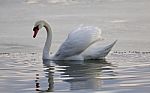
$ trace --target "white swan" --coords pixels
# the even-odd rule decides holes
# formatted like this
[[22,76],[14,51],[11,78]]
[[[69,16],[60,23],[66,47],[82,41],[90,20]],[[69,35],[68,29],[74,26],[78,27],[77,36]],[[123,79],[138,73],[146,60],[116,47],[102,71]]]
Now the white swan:
[[35,38],[39,30],[40,29],[44,26],[47,32],[47,36],[45,44],[43,51],[43,59],[60,60],[78,60],[95,59],[101,59],[105,57],[109,52],[116,42],[117,41],[112,42],[108,44],[104,44],[105,41],[102,39],[101,35],[101,31],[100,29],[96,27],[89,26],[83,27],[85,26],[80,27],[77,29],[73,31],[69,34],[67,39],[65,41],[60,47],[56,53],[56,54],[50,56],[49,54],[50,50],[52,36],[52,32],[50,27],[48,23],[46,21],[40,20],[35,23],[33,30],[34,31],[33,38]]

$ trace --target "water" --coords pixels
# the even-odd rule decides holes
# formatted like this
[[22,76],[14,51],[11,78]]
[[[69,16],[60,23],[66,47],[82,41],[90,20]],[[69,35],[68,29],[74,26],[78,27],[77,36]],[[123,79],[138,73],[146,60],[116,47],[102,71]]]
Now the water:
[[148,93],[150,85],[150,74],[149,70],[150,65],[150,61],[149,56],[150,58],[150,53],[146,53],[144,52],[142,53],[113,53],[105,60],[99,60],[77,61],[58,61],[42,60],[38,58],[40,54],[34,53],[1,53],[0,55],[1,61],[0,59],[1,64],[0,68],[1,72],[0,85],[0,90],[4,93],[13,93],[11,92],[17,93],[21,92],[23,93],[30,92],[28,93],[47,92],[62,92],[67,93],[65,92],[73,93],[81,92],[93,93],[98,92],[114,93],[112,92],[119,93],[126,93],[130,92],[137,93]]
[[[150,6],[150,0],[87,0],[22,0],[6,0],[4,1],[0,1],[0,91],[3,93],[34,93],[53,92],[57,93],[61,92],[68,93],[125,93],[149,93],[150,89],[150,40],[149,36],[150,22],[149,18],[150,14],[149,10]],[[102,36],[108,39],[119,39],[115,46],[105,60],[72,61],[58,61],[42,60],[41,55],[46,33],[43,28],[39,33],[37,39],[32,39],[32,28],[35,21],[40,19],[48,20],[52,28],[53,32],[53,43],[51,48],[51,52],[54,53],[65,39],[70,31],[74,29],[80,25],[80,24],[97,26],[102,29]]]

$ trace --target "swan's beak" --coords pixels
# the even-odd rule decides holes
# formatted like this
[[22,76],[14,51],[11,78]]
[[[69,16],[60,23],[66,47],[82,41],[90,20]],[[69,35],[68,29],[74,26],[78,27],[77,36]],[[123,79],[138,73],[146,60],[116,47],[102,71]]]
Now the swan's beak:
[[34,27],[33,30],[34,31],[33,38],[35,38],[39,30],[38,26],[36,27]]

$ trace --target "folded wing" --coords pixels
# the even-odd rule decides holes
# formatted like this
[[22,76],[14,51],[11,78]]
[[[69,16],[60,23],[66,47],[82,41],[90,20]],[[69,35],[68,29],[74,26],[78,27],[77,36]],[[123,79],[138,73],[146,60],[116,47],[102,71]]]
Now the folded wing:
[[69,57],[81,54],[84,50],[85,50],[91,45],[96,42],[96,41],[101,39],[101,30],[99,28],[90,26],[86,26],[88,27],[81,27],[75,30],[68,35],[68,37],[65,41],[60,47],[58,51],[56,52],[55,57],[60,58],[60,59],[63,58]]

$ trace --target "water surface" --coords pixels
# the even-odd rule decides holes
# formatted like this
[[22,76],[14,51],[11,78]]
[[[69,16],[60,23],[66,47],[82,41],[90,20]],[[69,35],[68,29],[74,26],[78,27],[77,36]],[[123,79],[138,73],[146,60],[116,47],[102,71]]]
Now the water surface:
[[65,92],[71,92],[75,93],[77,92],[81,92],[96,93],[94,92],[123,93],[131,92],[138,93],[148,93],[150,84],[150,76],[149,69],[150,65],[149,61],[150,53],[146,53],[145,52],[141,53],[111,53],[107,59],[103,60],[98,60],[76,61],[58,61],[42,60],[37,57],[42,54],[32,53],[6,53],[0,54],[0,63],[1,61],[0,70],[1,70],[0,89],[4,93],[10,93],[14,92],[15,93],[20,92],[24,93],[29,92],[41,92]]

